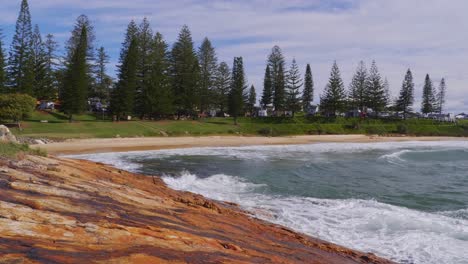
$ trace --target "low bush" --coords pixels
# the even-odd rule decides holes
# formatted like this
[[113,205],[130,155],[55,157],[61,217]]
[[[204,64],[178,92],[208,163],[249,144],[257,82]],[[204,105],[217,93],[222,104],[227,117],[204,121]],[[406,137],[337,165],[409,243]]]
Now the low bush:
[[0,157],[7,158],[16,158],[24,154],[43,156],[46,156],[47,154],[44,150],[38,149],[32,149],[26,144],[8,143],[0,142]]

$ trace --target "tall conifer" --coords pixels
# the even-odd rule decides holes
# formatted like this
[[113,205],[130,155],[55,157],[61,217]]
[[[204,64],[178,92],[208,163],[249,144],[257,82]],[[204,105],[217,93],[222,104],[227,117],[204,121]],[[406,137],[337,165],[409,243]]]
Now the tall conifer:
[[171,67],[175,105],[178,116],[185,114],[195,116],[197,107],[199,104],[199,86],[200,72],[197,55],[194,49],[194,45],[189,28],[185,24],[180,32],[178,38],[173,47],[171,54]]
[[11,46],[8,64],[8,72],[9,88],[10,92],[19,92],[31,95],[33,94],[34,79],[34,69],[32,45],[33,41],[33,35],[31,21],[31,17],[27,0],[22,0],[20,12],[16,23],[15,32]]
[[263,90],[261,101],[261,105],[265,108],[273,103],[273,84],[271,72],[270,67],[268,64],[265,70],[265,72]]
[[228,97],[230,90],[232,81],[231,76],[231,70],[226,62],[221,62],[218,67],[215,80],[215,95],[217,107],[218,107],[221,114],[226,113],[228,105]]
[[47,93],[45,84],[47,76],[47,55],[44,43],[42,39],[38,25],[35,25],[33,34],[32,49],[32,53],[34,69],[34,80],[33,93],[36,98],[42,100],[47,98]]
[[324,93],[321,97],[321,101],[320,105],[322,110],[324,111],[326,115],[333,116],[344,111],[346,106],[346,96],[344,87],[340,72],[337,64],[335,60],[332,68],[330,76],[329,81],[325,88]]
[[427,114],[435,112],[437,107],[435,94],[434,93],[434,89],[432,81],[428,73],[425,78],[425,83],[424,83],[422,100],[421,107],[421,111],[423,114]]
[[406,120],[407,115],[412,111],[412,106],[414,102],[414,85],[412,73],[410,69],[408,69],[403,82],[399,97],[396,103],[396,108],[397,110],[403,112],[403,116]]
[[293,59],[292,63],[289,70],[286,85],[287,88],[286,93],[286,109],[292,111],[292,115],[294,118],[295,113],[301,110],[301,106],[300,89],[303,85],[303,81],[300,74],[298,66],[295,59]]
[[5,93],[7,92],[6,81],[6,63],[5,52],[3,46],[3,36],[1,30],[0,31],[0,94]]
[[311,69],[310,64],[307,64],[306,69],[306,71],[304,79],[304,87],[302,97],[302,107],[304,111],[307,111],[309,108],[314,99],[314,85],[312,73]]
[[232,78],[232,85],[229,96],[229,109],[230,113],[234,118],[234,122],[237,126],[237,121],[238,117],[242,115],[246,101],[246,91],[247,87],[243,63],[243,57],[235,57],[234,60]]
[[112,83],[112,79],[107,73],[107,65],[109,62],[110,57],[105,51],[104,47],[100,47],[97,51],[96,60],[96,67],[95,71],[96,81],[95,88],[93,92],[93,96],[100,98],[104,102],[108,101],[110,94],[110,90]]
[[205,38],[202,43],[200,47],[198,52],[198,56],[200,67],[200,101],[199,108],[200,112],[204,112],[213,102],[213,96],[214,84],[216,75],[217,67],[217,58],[215,50],[208,38]]
[[268,58],[268,64],[270,67],[272,79],[273,95],[273,102],[275,109],[278,113],[284,110],[285,106],[286,93],[285,90],[286,85],[285,80],[285,61],[280,47],[274,46],[271,53]]
[[254,85],[251,85],[248,96],[247,105],[247,109],[250,114],[253,115],[256,102],[257,98],[256,95],[256,91]]
[[145,112],[152,117],[157,118],[165,117],[173,113],[173,95],[170,80],[168,75],[170,63],[168,56],[168,46],[161,33],[157,32],[153,41],[151,54],[150,58],[151,62],[151,68],[148,86],[148,89],[146,89],[144,105],[145,107]]
[[366,84],[367,88],[366,89],[366,105],[376,112],[377,114],[385,109],[387,105],[387,100],[383,83],[375,61],[373,61],[370,69]]
[[115,88],[111,94],[111,111],[117,118],[118,121],[120,118],[132,115],[134,107],[134,100],[137,87],[137,75],[138,45],[136,37],[131,40],[129,45],[122,48],[126,50],[122,63],[119,68],[118,77],[118,82]]
[[368,73],[366,67],[363,61],[360,61],[355,73],[352,79],[349,89],[349,102],[353,108],[357,108],[363,112],[367,105],[367,94],[368,94],[367,90],[368,86],[367,87]]
[[87,46],[88,42],[87,37],[87,28],[82,26],[79,42],[72,54],[73,54],[70,61],[67,66],[67,71],[65,77],[64,88],[62,100],[62,109],[69,117],[70,123],[73,119],[73,115],[81,113],[87,109],[88,81],[86,57],[87,57]]
[[442,78],[440,83],[437,95],[437,104],[436,111],[440,114],[442,114],[444,109],[445,104],[446,88],[446,83],[444,78]]

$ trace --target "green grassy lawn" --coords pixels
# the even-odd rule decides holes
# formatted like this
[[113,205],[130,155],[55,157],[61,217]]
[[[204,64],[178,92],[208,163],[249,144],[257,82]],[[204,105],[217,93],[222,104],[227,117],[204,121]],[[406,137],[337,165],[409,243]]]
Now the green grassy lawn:
[[[383,135],[394,134],[407,134],[419,136],[468,136],[468,121],[463,121],[457,124],[441,123],[435,121],[414,119],[408,120],[392,120],[370,119],[365,120],[340,118],[334,119],[329,119],[318,117],[308,118],[299,115],[293,118],[278,118],[274,117],[262,118],[239,118],[237,127],[234,123],[232,118],[209,118],[197,120],[190,120],[176,121],[172,120],[158,121],[132,121],[112,122],[108,120],[103,120],[93,115],[81,115],[75,116],[76,123],[69,123],[67,117],[58,113],[35,112],[32,117],[22,123],[23,130],[13,129],[15,135],[37,138],[45,137],[54,139],[79,138],[98,138],[129,137],[139,137],[162,136],[166,134],[170,136],[176,136],[231,135],[235,134],[273,136],[316,134],[379,134]],[[41,120],[47,120],[49,123],[42,123]]]

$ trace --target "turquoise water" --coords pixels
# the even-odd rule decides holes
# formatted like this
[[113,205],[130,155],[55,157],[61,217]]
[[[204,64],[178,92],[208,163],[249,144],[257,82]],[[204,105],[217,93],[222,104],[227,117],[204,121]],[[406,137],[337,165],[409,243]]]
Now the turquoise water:
[[260,218],[290,227],[298,231],[346,246],[390,258],[401,263],[468,263],[468,142],[408,142],[404,143],[334,144],[323,144],[280,146],[263,146],[232,148],[203,148],[86,155],[78,157],[108,163],[122,168],[153,175],[162,175],[165,182],[172,188],[200,193],[213,199],[236,202]]

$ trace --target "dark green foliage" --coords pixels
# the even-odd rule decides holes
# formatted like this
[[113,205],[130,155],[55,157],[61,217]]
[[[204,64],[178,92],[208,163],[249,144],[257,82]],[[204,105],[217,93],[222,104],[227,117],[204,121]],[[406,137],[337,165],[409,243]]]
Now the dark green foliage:
[[36,98],[40,100],[45,99],[47,91],[44,91],[47,74],[47,57],[46,48],[41,36],[40,31],[37,24],[34,29],[33,35],[32,48],[32,54],[34,69],[34,74],[33,93]]
[[366,83],[366,105],[377,113],[383,111],[387,105],[388,101],[383,83],[375,61],[373,61],[370,69],[368,77]]
[[112,93],[111,100],[111,112],[119,119],[126,116],[132,115],[134,107],[134,100],[137,87],[137,75],[138,45],[137,40],[135,37],[130,43],[129,47],[123,47],[126,49],[125,56],[122,63],[119,68],[118,78],[119,78],[118,82],[115,88]]
[[171,54],[171,67],[175,105],[178,116],[185,114],[190,115],[195,115],[199,101],[199,87],[200,71],[197,57],[194,48],[194,46],[190,30],[187,26],[183,26],[178,38],[173,47]]
[[144,107],[144,112],[149,116],[157,118],[165,117],[173,113],[173,98],[170,80],[168,75],[170,64],[168,56],[168,46],[164,40],[162,35],[158,32],[155,36],[153,42],[150,56],[151,66],[148,85],[144,91],[144,99],[143,103]]
[[261,104],[264,108],[269,105],[272,104],[273,100],[273,85],[271,73],[269,64],[267,66],[265,71],[264,82],[263,93],[262,95]]
[[13,121],[18,122],[30,116],[33,112],[36,106],[36,99],[28,95],[24,94],[18,94],[4,94],[0,95],[0,120],[5,121]]
[[58,75],[57,77],[58,72],[56,69],[57,65],[55,61],[56,61],[57,57],[55,53],[58,47],[57,43],[54,39],[53,35],[48,34],[44,43],[45,55],[45,68],[44,73],[45,75],[42,81],[42,87],[38,87],[37,91],[36,91],[38,99],[53,100],[57,99],[58,91]]
[[250,112],[251,116],[253,114],[255,105],[256,103],[257,98],[256,95],[256,91],[254,86],[253,84],[250,88],[248,96],[247,105],[247,111]]
[[89,18],[85,15],[80,15],[76,20],[75,25],[71,33],[71,37],[67,42],[65,47],[66,49],[66,64],[72,60],[74,51],[75,51],[80,43],[81,39],[81,33],[84,27],[86,28],[87,36],[87,49],[86,54],[88,71],[92,72],[92,67],[90,62],[94,59],[95,52],[94,45],[96,38],[94,28]]
[[215,50],[208,38],[205,38],[202,43],[201,47],[199,48],[198,55],[199,62],[200,68],[200,92],[199,96],[200,98],[199,109],[201,113],[207,110],[208,106],[213,104],[213,93],[216,76],[217,67],[217,58]]
[[307,111],[314,99],[314,84],[310,64],[307,64],[306,69],[306,71],[304,79],[304,86],[302,98],[302,106],[304,111]]
[[136,23],[132,20],[128,25],[127,28],[124,41],[122,44],[122,46],[120,54],[119,63],[121,65],[117,66],[120,67],[123,63],[126,60],[128,51],[132,41],[133,40],[137,38],[138,31],[138,27]]
[[1,93],[5,93],[8,91],[7,90],[6,83],[7,85],[6,78],[6,63],[5,52],[3,48],[3,36],[1,30],[0,32],[0,95]]
[[437,94],[436,101],[436,107],[435,111],[439,113],[441,115],[444,109],[445,102],[446,86],[445,80],[443,77],[441,80]]
[[17,92],[29,94],[33,94],[34,76],[34,67],[32,45],[33,39],[33,35],[31,23],[31,17],[27,0],[22,0],[20,12],[16,24],[15,32],[11,46],[8,64],[8,70],[9,90],[12,92]]
[[221,62],[218,68],[216,73],[215,84],[215,98],[216,106],[219,108],[220,112],[224,114],[227,110],[228,104],[228,96],[230,91],[232,79],[231,81],[231,70],[226,62]]
[[400,91],[400,95],[396,103],[396,107],[397,111],[399,111],[403,112],[403,115],[405,119],[406,119],[408,112],[409,114],[412,110],[412,106],[414,102],[414,86],[412,74],[410,69],[408,69],[403,82],[402,87]]
[[[89,18],[85,15],[80,15],[76,20],[75,25],[71,33],[71,36],[67,42],[65,47],[66,51],[66,56],[64,62],[65,68],[68,68],[68,64],[72,63],[74,53],[77,49],[80,44],[81,38],[81,34],[84,27],[87,33],[86,54],[85,58],[86,60],[86,73],[87,77],[86,79],[87,91],[93,91],[95,90],[94,86],[96,82],[95,77],[95,67],[94,63],[95,57],[95,50],[94,45],[96,37],[95,36],[94,27],[91,22]],[[89,94],[85,95],[89,97]]]
[[233,66],[232,81],[232,85],[229,96],[229,110],[230,114],[234,117],[235,124],[237,124],[237,119],[243,112],[246,98],[245,91],[247,87],[246,84],[245,75],[242,57],[235,57],[234,60]]
[[425,83],[423,89],[423,94],[422,98],[421,111],[423,114],[427,114],[431,113],[436,112],[437,103],[436,101],[435,94],[432,81],[431,80],[429,76],[429,74],[427,74],[425,78]]
[[145,104],[146,97],[145,95],[150,88],[150,77],[152,64],[151,59],[151,55],[153,47],[153,33],[149,21],[145,18],[144,18],[138,29],[137,36],[138,49],[137,64],[137,75],[138,79],[135,97],[135,101],[134,112],[140,116],[140,117],[144,117],[146,113],[144,108],[147,108]]
[[303,85],[303,81],[300,74],[298,66],[295,59],[293,59],[288,75],[286,87],[287,87],[286,94],[286,99],[285,101],[287,110],[292,111],[292,117],[297,112],[301,110],[301,106],[300,89]]
[[274,94],[273,103],[275,108],[275,112],[276,110],[278,115],[281,111],[285,110],[286,98],[286,92],[285,88],[286,84],[285,75],[284,69],[282,64],[280,64],[278,68],[278,71],[274,80]]
[[87,72],[88,69],[87,64],[87,49],[88,51],[87,27],[82,27],[80,36],[80,40],[74,51],[72,53],[73,55],[69,63],[68,63],[64,81],[64,85],[62,97],[62,111],[69,115],[70,123],[72,120],[73,114],[78,114],[84,112],[87,108],[87,101],[89,78]]
[[273,104],[275,108],[275,111],[283,111],[285,107],[285,101],[286,97],[285,86],[286,86],[285,79],[285,74],[284,70],[285,68],[285,60],[281,50],[279,46],[274,46],[268,58],[268,64],[270,68],[271,74],[273,98]]
[[100,98],[103,101],[108,101],[110,94],[110,89],[112,85],[112,81],[111,77],[107,75],[106,71],[106,67],[109,62],[110,57],[107,54],[104,47],[100,47],[97,51],[97,57],[95,73],[96,79],[96,84],[92,96]]
[[350,89],[349,96],[349,100],[351,107],[356,108],[362,111],[366,108],[367,104],[367,94],[368,94],[367,90],[368,86],[367,87],[368,73],[366,67],[363,61],[360,62],[352,79],[349,89]]
[[324,93],[321,97],[321,101],[320,106],[322,111],[328,116],[334,116],[338,113],[340,113],[344,111],[346,107],[346,97],[343,83],[339,69],[336,60],[332,67],[331,73],[328,84],[325,88]]

